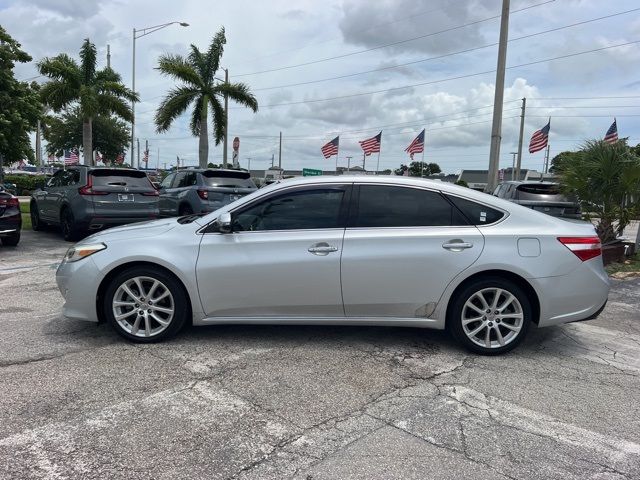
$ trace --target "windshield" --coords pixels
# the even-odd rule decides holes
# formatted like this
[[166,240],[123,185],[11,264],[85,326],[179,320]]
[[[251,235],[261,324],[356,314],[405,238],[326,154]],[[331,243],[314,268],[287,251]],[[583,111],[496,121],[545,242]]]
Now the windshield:
[[249,173],[241,171],[236,172],[220,171],[205,171],[201,173],[205,185],[209,187],[238,188],[257,188],[251,179]]

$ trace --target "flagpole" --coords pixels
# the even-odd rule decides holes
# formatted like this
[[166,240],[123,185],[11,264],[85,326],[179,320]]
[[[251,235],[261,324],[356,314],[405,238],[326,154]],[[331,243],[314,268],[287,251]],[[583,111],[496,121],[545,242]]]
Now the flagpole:
[[339,136],[338,138],[338,142],[336,154],[336,166],[335,173],[337,176],[338,172],[338,167],[339,149]]
[[424,144],[423,146],[422,156],[421,165],[421,178],[424,178]]
[[380,160],[381,146],[381,139],[382,137],[380,135],[380,141],[378,154],[377,163],[376,171],[376,175],[378,175],[379,169]]

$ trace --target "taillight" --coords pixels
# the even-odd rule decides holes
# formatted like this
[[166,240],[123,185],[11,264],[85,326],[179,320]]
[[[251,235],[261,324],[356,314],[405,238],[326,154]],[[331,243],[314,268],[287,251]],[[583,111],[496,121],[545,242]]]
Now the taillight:
[[108,195],[109,193],[110,192],[106,192],[94,191],[92,188],[92,175],[88,175],[88,179],[86,185],[78,189],[79,194],[84,195]]
[[200,198],[204,200],[208,200],[208,190],[198,189],[197,192]]
[[10,207],[14,206],[17,207],[19,206],[19,199],[16,197],[10,197],[12,198],[4,199],[0,199],[0,205],[4,205]]
[[147,196],[159,196],[159,192],[156,190],[152,190],[154,191],[146,192],[142,192],[142,195]]
[[586,261],[599,256],[602,254],[602,246],[599,237],[594,236],[592,237],[558,237],[558,240],[581,260]]

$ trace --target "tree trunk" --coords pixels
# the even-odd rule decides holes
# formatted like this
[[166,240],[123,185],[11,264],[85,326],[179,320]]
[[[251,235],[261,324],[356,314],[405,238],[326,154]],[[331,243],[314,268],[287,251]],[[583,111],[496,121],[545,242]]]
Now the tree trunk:
[[83,151],[84,165],[93,166],[93,159],[92,136],[92,117],[84,118],[83,125]]
[[207,168],[208,164],[208,152],[209,148],[208,141],[207,108],[207,100],[205,96],[203,103],[201,113],[200,127],[199,146],[199,168]]

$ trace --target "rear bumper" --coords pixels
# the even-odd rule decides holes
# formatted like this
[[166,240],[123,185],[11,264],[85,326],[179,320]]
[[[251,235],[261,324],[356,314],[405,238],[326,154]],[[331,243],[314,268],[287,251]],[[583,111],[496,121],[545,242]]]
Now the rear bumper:
[[603,310],[607,300],[610,286],[608,277],[602,266],[602,259],[598,258],[584,262],[570,274],[556,277],[548,277],[529,280],[538,293],[540,300],[540,313],[539,326],[542,327],[591,319],[596,317]]
[[14,235],[20,231],[22,225],[22,221],[20,213],[14,215],[7,215],[0,218],[0,236],[10,236]]

